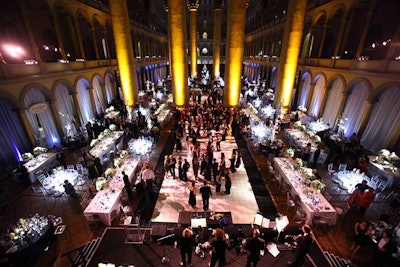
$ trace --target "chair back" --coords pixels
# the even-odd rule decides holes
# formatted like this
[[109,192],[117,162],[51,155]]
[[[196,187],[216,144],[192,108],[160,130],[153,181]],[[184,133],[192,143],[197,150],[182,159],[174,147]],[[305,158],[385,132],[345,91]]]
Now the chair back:
[[347,167],[347,164],[342,163],[344,164],[339,164],[338,171],[345,171]]

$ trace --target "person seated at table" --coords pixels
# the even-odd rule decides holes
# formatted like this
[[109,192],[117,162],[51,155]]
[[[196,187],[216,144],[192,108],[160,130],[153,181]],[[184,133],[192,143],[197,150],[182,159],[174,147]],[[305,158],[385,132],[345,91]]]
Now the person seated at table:
[[392,253],[396,251],[396,247],[395,242],[391,239],[391,235],[388,230],[384,230],[381,234],[381,236],[377,242],[377,243],[374,256],[373,265],[375,267],[387,266],[385,265],[390,258],[392,254]]
[[302,159],[307,162],[308,162],[310,157],[311,151],[311,143],[307,143],[307,145],[303,147],[303,152]]
[[67,180],[65,180],[63,186],[65,190],[65,193],[70,196],[74,198],[78,197],[77,196],[75,189],[71,183]]

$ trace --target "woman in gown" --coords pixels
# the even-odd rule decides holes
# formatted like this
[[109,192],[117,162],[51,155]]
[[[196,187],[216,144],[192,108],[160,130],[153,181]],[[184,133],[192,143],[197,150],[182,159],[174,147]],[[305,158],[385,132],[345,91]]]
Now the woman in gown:
[[188,202],[191,207],[192,205],[193,209],[196,205],[196,199],[195,195],[196,191],[195,185],[195,181],[192,181],[190,185],[188,186],[189,192],[189,202]]

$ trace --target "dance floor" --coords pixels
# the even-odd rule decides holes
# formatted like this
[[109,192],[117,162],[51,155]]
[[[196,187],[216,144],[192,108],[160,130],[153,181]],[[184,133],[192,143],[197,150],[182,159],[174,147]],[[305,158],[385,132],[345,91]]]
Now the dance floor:
[[[242,163],[235,173],[231,173],[232,186],[229,195],[224,193],[225,190],[223,182],[220,193],[215,193],[215,186],[211,185],[213,194],[210,200],[209,209],[212,211],[222,211],[231,212],[232,216],[232,220],[234,224],[251,224],[255,214],[259,211],[258,206],[248,179],[248,176]],[[188,175],[188,183],[168,176],[163,180],[153,214],[152,218],[152,222],[177,223],[180,211],[189,211],[193,212],[198,211],[203,211],[202,199],[199,190],[203,183],[203,176],[199,174],[199,178],[196,182],[197,193],[196,197],[197,203],[196,207],[192,207],[188,204],[189,194],[188,185],[194,178],[191,166]],[[233,148],[238,148],[235,139],[231,136],[227,136],[226,141],[221,141],[221,151],[214,151],[214,157],[220,162],[221,152],[225,153],[226,167],[230,166],[229,158],[231,157]],[[182,138],[182,151],[178,152],[174,149],[173,154],[174,158],[182,157],[182,159],[186,158],[190,164],[192,160],[190,148],[184,138]],[[201,150],[205,150],[208,139],[204,138],[200,138]]]

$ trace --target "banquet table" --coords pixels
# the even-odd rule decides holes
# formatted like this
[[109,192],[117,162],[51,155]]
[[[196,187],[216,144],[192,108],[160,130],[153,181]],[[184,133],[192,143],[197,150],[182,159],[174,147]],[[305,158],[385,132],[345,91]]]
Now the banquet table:
[[[301,149],[308,143],[312,144],[311,145],[311,152],[309,160],[309,162],[312,162],[314,158],[314,153],[317,148],[318,144],[317,143],[313,138],[309,136],[304,132],[300,130],[292,128],[288,129],[285,129],[285,137],[289,142],[289,144],[297,147]],[[328,154],[325,150],[321,150],[321,152],[317,162],[323,164],[326,160],[328,156]]]
[[35,173],[38,171],[43,169],[47,167],[51,167],[56,165],[56,161],[57,159],[56,157],[57,153],[42,153],[34,158],[34,159],[30,160],[23,165],[28,169],[29,179],[32,184],[36,181]]
[[316,216],[321,216],[327,220],[328,225],[335,225],[337,218],[336,211],[330,203],[326,199],[321,193],[316,190],[310,188],[307,184],[307,179],[303,173],[299,171],[294,169],[294,164],[293,160],[289,158],[274,157],[274,166],[281,176],[286,184],[290,185],[290,190],[292,195],[296,195],[300,197],[300,204],[302,209],[306,214],[306,223],[312,226],[313,218]]
[[387,180],[387,187],[392,187],[394,183],[395,184],[399,183],[400,181],[400,170],[392,165],[390,164],[386,164],[375,159],[370,157],[369,171],[372,173],[376,173],[377,175],[381,177],[385,177]]
[[311,130],[311,131],[315,133],[327,130],[329,129],[329,124],[325,123],[321,121],[312,121],[307,124],[307,128]]
[[373,180],[369,180],[371,179],[363,173],[358,172],[360,171],[354,170],[346,170],[344,171],[340,171],[334,174],[342,183],[343,184],[343,188],[345,188],[348,193],[352,193],[354,190],[356,185],[364,180],[368,180],[368,186],[375,188],[377,186]]
[[123,178],[121,172],[125,171],[126,175],[128,175],[130,182],[136,177],[136,169],[140,162],[138,159],[126,159],[124,163],[117,169],[112,179],[109,183],[108,188],[99,191],[94,197],[84,211],[84,215],[88,215],[92,214],[98,215],[105,225],[111,226],[113,218],[113,213],[114,211],[118,212],[119,202],[124,186]]
[[54,172],[43,180],[43,186],[46,190],[47,193],[56,195],[60,195],[65,192],[65,190],[63,186],[65,180],[68,180],[74,186],[77,182],[78,175],[78,171],[74,169],[70,169],[58,170],[55,169]]
[[105,160],[104,158],[108,155],[111,151],[116,149],[116,145],[118,141],[122,142],[122,139],[123,131],[112,131],[111,133],[98,143],[89,151],[90,155],[91,155],[96,158],[99,158],[101,163],[103,164]]
[[158,115],[157,116],[157,120],[161,126],[164,126],[169,120],[171,116],[171,112],[170,109],[165,109],[161,111],[160,111]]

